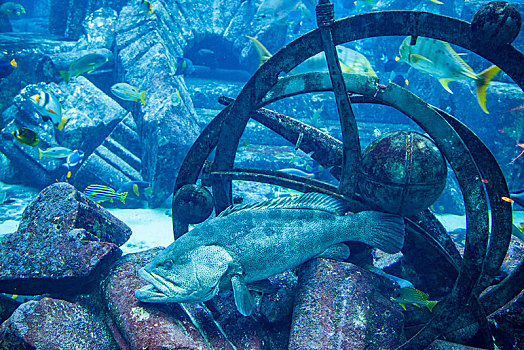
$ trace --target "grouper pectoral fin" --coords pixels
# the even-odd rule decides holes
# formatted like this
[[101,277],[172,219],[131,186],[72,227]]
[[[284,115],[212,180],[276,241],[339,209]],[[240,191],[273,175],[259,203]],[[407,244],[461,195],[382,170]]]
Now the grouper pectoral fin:
[[231,280],[235,303],[237,309],[243,316],[247,316],[251,315],[255,305],[254,299],[250,293],[248,288],[243,278],[239,275],[234,275]]
[[350,252],[349,248],[346,244],[342,243],[338,243],[340,244],[335,244],[329,247],[323,252],[317,255],[316,257],[318,257],[336,260],[343,261],[350,257]]

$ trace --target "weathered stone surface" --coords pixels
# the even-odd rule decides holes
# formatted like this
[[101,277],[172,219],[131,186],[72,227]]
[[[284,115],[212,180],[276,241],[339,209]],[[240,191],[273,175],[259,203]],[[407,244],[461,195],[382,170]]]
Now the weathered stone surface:
[[498,342],[502,349],[510,348],[519,349],[524,348],[524,293],[521,292],[519,296],[510,303],[490,316],[490,323],[494,330],[494,334]]
[[149,251],[125,256],[115,266],[105,281],[103,295],[107,303],[110,314],[129,345],[130,349],[177,349],[181,348],[196,349],[211,349],[197,329],[191,322],[190,318],[186,315],[179,304],[145,304],[138,301],[134,295],[135,290],[145,285],[145,282],[141,280],[137,274],[138,269],[147,263],[158,253],[160,249],[154,249]]
[[480,348],[450,342],[441,340],[436,340],[425,349],[428,350],[483,350]]
[[[143,13],[137,12],[136,7],[125,7],[120,14],[117,30],[117,44],[120,50],[118,57],[119,72],[126,72],[120,78],[142,90],[146,90],[146,104],[142,108],[142,113],[134,114],[142,145],[143,176],[152,183],[152,194],[150,204],[154,207],[161,205],[166,198],[171,195],[174,187],[175,176],[187,151],[198,135],[199,131],[195,117],[195,111],[189,99],[183,97],[188,95],[182,78],[171,74],[173,63],[177,54],[168,50],[173,45],[167,42],[163,38],[168,37],[167,32],[168,28],[164,28],[158,25],[146,34],[137,38],[127,46],[120,46],[120,34],[123,28],[131,27],[130,22],[134,23],[144,17]],[[177,88],[182,96],[182,103],[178,105],[173,104],[172,97]],[[156,16],[166,16],[164,7],[160,6],[154,10],[157,15],[150,17],[152,22]]]
[[25,295],[30,295],[54,292],[75,292],[97,279],[122,254],[118,246],[126,242],[131,234],[130,228],[97,204],[88,199],[71,185],[64,183],[57,183],[46,188],[39,195],[25,210],[17,232],[6,236],[0,242],[0,291]]
[[83,307],[58,299],[44,298],[38,301],[30,301],[22,304],[0,328],[0,341],[2,348],[11,349],[27,349],[31,348],[42,349],[97,349],[104,350],[117,348],[111,334],[104,323],[100,322]]
[[96,10],[87,16],[82,23],[82,25],[86,34],[78,41],[82,48],[87,48],[91,49],[96,48],[102,48],[111,49],[114,41],[114,29],[116,24],[117,12],[113,9],[107,7],[103,7]]
[[[109,186],[116,190],[124,183],[131,181],[143,181],[141,174],[142,166],[142,162],[140,158],[142,151],[138,135],[136,131],[136,125],[131,115],[129,113],[113,130],[109,136],[95,150],[83,163],[71,180],[77,188],[82,189],[86,188],[89,184],[101,184]],[[130,192],[126,199],[126,207],[129,207],[128,200],[133,198]]]
[[299,284],[295,304],[289,344],[289,349],[393,349],[402,344],[403,315],[400,308],[380,294],[377,284],[379,277],[352,264],[324,259],[314,259],[301,266],[299,272]]

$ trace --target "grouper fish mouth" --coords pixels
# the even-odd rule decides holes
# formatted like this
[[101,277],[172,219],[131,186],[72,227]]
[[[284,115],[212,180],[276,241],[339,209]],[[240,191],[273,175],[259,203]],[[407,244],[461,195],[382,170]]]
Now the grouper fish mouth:
[[147,299],[151,301],[158,302],[176,302],[176,300],[171,300],[169,296],[171,295],[176,296],[176,292],[180,293],[183,289],[178,287],[166,279],[160,276],[153,273],[150,273],[143,269],[140,269],[138,272],[139,276],[145,280],[150,283],[150,284],[136,291],[136,297],[140,299]]
[[135,291],[136,298],[143,302],[157,303],[162,302],[203,302],[211,299],[221,290],[232,289],[237,309],[244,316],[251,315],[255,302],[248,289],[251,284],[295,267],[315,257],[323,257],[341,260],[346,259],[350,253],[345,241],[359,241],[389,253],[395,253],[401,250],[404,242],[405,230],[403,217],[397,215],[373,211],[366,211],[347,215],[347,203],[339,198],[319,193],[308,193],[300,196],[231,207],[216,217],[208,220],[179,238],[156,256],[151,262],[139,270],[139,275],[149,284]]

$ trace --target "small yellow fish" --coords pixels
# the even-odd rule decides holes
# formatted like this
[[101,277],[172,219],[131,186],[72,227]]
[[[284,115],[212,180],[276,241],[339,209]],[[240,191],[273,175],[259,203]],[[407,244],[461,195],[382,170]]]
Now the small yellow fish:
[[109,187],[104,185],[92,184],[84,189],[84,194],[89,198],[98,203],[106,201],[113,203],[113,199],[118,199],[125,204],[125,200],[127,196],[128,192],[118,193],[113,189]]
[[396,298],[390,297],[391,300],[397,302],[405,311],[406,309],[405,304],[411,304],[419,308],[421,304],[425,306],[432,312],[433,307],[439,302],[437,301],[432,301],[428,300],[428,295],[425,293],[415,288],[411,287],[403,287],[398,290],[399,296]]
[[422,37],[418,37],[415,44],[411,46],[411,37],[407,36],[403,41],[399,49],[399,53],[401,58],[417,70],[431,75],[437,78],[442,85],[448,92],[453,93],[448,86],[449,81],[471,79],[475,81],[476,87],[477,99],[480,106],[485,113],[489,113],[486,107],[486,91],[489,84],[493,78],[501,69],[496,66],[492,66],[477,74],[473,70],[453,49],[450,44],[436,39]]
[[174,93],[171,96],[171,101],[173,106],[177,107],[181,105],[182,101],[182,99],[180,93],[178,89],[176,89]]

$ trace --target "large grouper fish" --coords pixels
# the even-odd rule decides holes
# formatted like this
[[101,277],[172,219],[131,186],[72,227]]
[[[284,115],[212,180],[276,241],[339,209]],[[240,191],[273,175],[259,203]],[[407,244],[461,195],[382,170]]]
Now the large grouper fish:
[[139,275],[150,284],[135,291],[135,296],[142,302],[160,303],[167,302],[203,302],[211,299],[221,290],[232,289],[237,309],[244,316],[250,315],[254,307],[254,301],[249,291],[249,284],[259,281],[297,266],[315,257],[324,257],[342,260],[349,256],[349,249],[342,241],[356,241],[366,243],[388,253],[396,253],[402,249],[405,233],[404,221],[401,216],[374,211],[363,211],[355,214],[347,213],[346,202],[336,197],[319,193],[308,193],[300,196],[266,201],[249,205],[241,205],[228,208],[218,216],[208,220],[177,239],[143,268],[139,270]]

